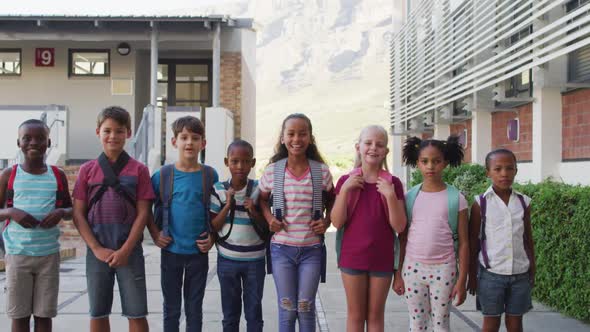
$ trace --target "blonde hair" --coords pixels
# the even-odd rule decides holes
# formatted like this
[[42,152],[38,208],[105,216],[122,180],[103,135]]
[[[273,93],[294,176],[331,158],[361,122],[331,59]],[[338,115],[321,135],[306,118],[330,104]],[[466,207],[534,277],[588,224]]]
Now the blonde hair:
[[[383,126],[377,125],[370,125],[363,128],[360,133],[359,137],[356,144],[360,144],[364,135],[368,132],[374,130],[379,132],[383,137],[385,141],[385,145],[388,146],[388,134],[386,130]],[[357,150],[354,164],[354,168],[361,167],[362,163],[360,154]],[[382,169],[388,170],[387,162],[387,158],[385,157],[380,165]]]

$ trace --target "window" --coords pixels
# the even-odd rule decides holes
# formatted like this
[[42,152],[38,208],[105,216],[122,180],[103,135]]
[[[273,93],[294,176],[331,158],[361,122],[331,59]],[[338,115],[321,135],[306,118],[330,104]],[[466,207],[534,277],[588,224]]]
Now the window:
[[[590,45],[588,45],[571,52],[567,55],[568,69],[567,79],[569,83],[586,83],[590,82]],[[565,8],[567,13],[571,12],[588,3],[590,0],[574,0],[566,3]],[[571,33],[587,25],[581,25],[567,33]],[[584,38],[589,38],[585,36],[571,42],[575,43]],[[571,24],[571,20],[567,22]],[[576,19],[583,17],[579,16]]]
[[21,76],[21,49],[0,49],[0,76]]
[[81,50],[69,49],[69,76],[110,76],[110,50],[88,50],[90,49]]
[[[506,93],[505,92],[506,97],[531,97],[532,93],[531,84],[532,70],[526,70],[519,74],[518,74],[510,78],[505,81]],[[512,35],[506,42],[507,47],[517,43],[528,36],[532,33],[532,26],[529,26]]]
[[159,107],[170,106],[192,106],[211,107],[211,65],[209,60],[161,59],[158,68],[158,95],[157,104]]

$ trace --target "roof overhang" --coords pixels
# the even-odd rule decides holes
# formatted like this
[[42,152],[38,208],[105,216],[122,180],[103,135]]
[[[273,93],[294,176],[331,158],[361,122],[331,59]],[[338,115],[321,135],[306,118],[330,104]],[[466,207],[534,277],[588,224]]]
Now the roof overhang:
[[224,29],[245,29],[256,30],[256,24],[252,19],[244,18],[232,18],[226,15],[188,16],[79,16],[57,15],[0,15],[0,40],[80,40],[112,40],[121,38],[139,40],[149,40],[149,35],[154,25],[158,25],[158,30],[162,40],[188,40],[211,39],[212,27],[217,23]]

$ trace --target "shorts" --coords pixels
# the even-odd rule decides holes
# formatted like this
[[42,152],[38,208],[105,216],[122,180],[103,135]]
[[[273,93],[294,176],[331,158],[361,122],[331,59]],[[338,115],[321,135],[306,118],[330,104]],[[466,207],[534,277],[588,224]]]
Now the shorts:
[[480,266],[478,275],[477,298],[476,305],[478,310],[480,310],[484,316],[500,316],[504,313],[513,316],[521,316],[532,309],[531,286],[530,280],[528,272],[514,275],[502,275],[491,272]]
[[5,257],[6,269],[6,285],[7,299],[6,314],[12,319],[17,319],[29,317],[33,315],[37,317],[48,318],[56,317],[59,288],[59,275],[60,253],[56,253],[45,256],[31,256],[7,254]]
[[147,316],[147,301],[145,271],[145,265],[142,247],[138,245],[133,250],[129,257],[127,266],[112,268],[106,263],[97,259],[90,248],[87,249],[86,266],[87,284],[91,318],[96,319],[108,317],[111,313],[114,283],[116,276],[119,289],[123,316],[132,319],[143,318]]
[[358,275],[367,275],[371,277],[389,278],[392,277],[394,272],[376,271],[359,270],[359,269],[346,268],[340,267],[341,272],[345,273],[345,274],[357,276]]

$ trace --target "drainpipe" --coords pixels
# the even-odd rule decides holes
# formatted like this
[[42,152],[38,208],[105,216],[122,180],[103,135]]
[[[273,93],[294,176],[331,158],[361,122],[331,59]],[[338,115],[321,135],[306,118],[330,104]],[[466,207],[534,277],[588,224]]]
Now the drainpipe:
[[159,33],[158,28],[158,23],[153,21],[150,24],[152,29],[151,34],[150,59],[151,63],[150,68],[151,68],[150,77],[150,104],[156,107],[157,99],[157,82],[158,60],[158,37]]

